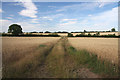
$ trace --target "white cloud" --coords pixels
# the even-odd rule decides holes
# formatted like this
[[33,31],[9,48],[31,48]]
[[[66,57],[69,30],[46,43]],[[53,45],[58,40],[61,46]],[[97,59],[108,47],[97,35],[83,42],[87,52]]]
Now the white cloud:
[[8,15],[12,17],[15,15]]
[[[119,0],[93,0],[93,2],[115,2],[119,2]],[[91,0],[90,1],[92,2]],[[89,1],[89,0],[88,0],[88,1]]]
[[13,21],[8,20],[5,20],[1,19],[0,22],[1,24],[0,25],[1,27],[0,32],[7,32],[8,30],[8,28],[12,22]]
[[36,13],[37,15],[37,8],[33,2],[31,1],[33,0],[27,0],[28,2],[21,0],[16,0],[21,3],[21,4],[25,9],[19,12],[20,15],[29,17],[34,18],[38,17],[37,16]]
[[103,7],[105,4],[106,3],[101,3],[99,6],[99,8]]
[[63,19],[60,21],[76,21],[78,19]]
[[47,6],[50,8],[56,8],[56,6]]
[[111,4],[111,2],[99,2],[99,6],[97,7],[101,8],[105,6],[106,5]]
[[69,9],[76,10],[89,10],[93,9],[98,6],[98,3],[83,3],[79,4],[75,4],[67,6],[61,7],[60,9],[56,10],[57,12],[66,11]]
[[96,30],[95,31],[109,30],[113,27],[115,27],[116,31],[118,28],[118,7],[114,7],[116,8],[112,8],[112,9],[101,13],[95,14],[91,16],[91,14],[88,16],[84,17],[84,18],[79,20],[79,19],[76,21],[71,21],[73,22],[69,21],[66,23],[58,23],[56,29],[60,30],[73,31],[81,31],[86,30],[90,31],[88,30],[92,31]]
[[54,19],[48,16],[43,16],[45,17],[39,17],[45,20],[49,20],[52,21]]
[[93,16],[92,15],[91,20],[97,21],[95,20],[106,22],[104,21],[109,22],[113,22],[111,23],[116,22],[117,22],[118,14],[118,7],[114,7],[116,8],[112,8],[112,10],[106,11],[99,14],[95,16]]
[[90,13],[88,16],[92,16]]
[[4,12],[3,11],[0,7],[0,13]]
[[0,20],[0,24],[1,22],[0,26],[1,26],[0,32],[8,32],[8,29],[11,24],[17,24],[21,25],[21,26],[24,32],[25,31],[35,31],[33,30],[39,31],[40,30],[39,26],[41,25],[39,24],[33,24],[28,21],[29,22],[23,22],[25,21],[21,22],[13,22],[10,20]]
[[17,22],[17,24],[21,25],[21,26],[23,30],[23,32],[26,31],[28,32],[33,31],[39,31],[40,29],[39,28],[40,24],[34,24],[27,22]]
[[77,21],[67,21],[69,22],[59,24],[59,26],[66,26],[71,25],[77,23]]
[[73,10],[77,11],[80,10],[78,11],[82,10],[80,11],[85,10],[92,10],[98,7],[100,8],[106,5],[111,4],[112,6],[112,3],[110,2],[95,2],[89,3],[91,2],[84,2],[80,4],[75,4],[61,7],[61,8],[56,10],[56,12],[60,12],[69,10]]
[[31,21],[30,19],[31,23],[39,23],[38,19],[31,19]]
[[109,30],[113,27],[116,27],[114,28],[118,29],[118,7],[114,7],[116,8],[112,8],[112,9],[98,14],[87,17],[82,21],[79,22],[79,25],[83,26],[83,28],[85,28],[89,30]]
[[63,16],[65,15],[61,14],[53,14],[55,15],[51,15],[40,17],[41,19],[48,20],[52,21],[53,19],[62,17]]
[[5,17],[8,19],[14,19],[11,17]]

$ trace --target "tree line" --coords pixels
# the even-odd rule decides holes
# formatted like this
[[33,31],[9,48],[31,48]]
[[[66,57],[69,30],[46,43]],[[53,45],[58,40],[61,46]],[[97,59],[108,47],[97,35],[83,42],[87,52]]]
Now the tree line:
[[[8,33],[13,33],[11,34],[2,34],[2,36],[47,36],[45,37],[49,36],[47,37],[51,36],[55,37],[59,37],[60,36],[56,33],[68,33],[68,35],[66,36],[70,37],[115,37],[116,35],[115,34],[111,35],[100,35],[100,30],[99,32],[97,31],[88,31],[84,30],[83,32],[71,32],[71,33],[64,31],[52,32],[48,31],[42,32],[37,32],[35,31],[24,34],[23,33],[21,25],[15,24],[13,24],[9,26]],[[31,33],[50,33],[47,35],[42,35],[44,34],[41,35],[36,35]],[[101,31],[104,32],[115,32],[116,31],[115,28],[113,28],[109,31]],[[74,36],[73,35],[72,33],[81,33],[81,34]],[[96,32],[96,34],[92,35],[91,36],[90,32]],[[85,33],[88,33],[88,35],[85,35]]]

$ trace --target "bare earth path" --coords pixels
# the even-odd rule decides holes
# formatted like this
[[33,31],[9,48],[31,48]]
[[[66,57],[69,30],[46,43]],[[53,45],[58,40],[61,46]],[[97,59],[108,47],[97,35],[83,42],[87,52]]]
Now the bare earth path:
[[31,77],[44,78],[100,78],[100,76],[92,72],[88,69],[84,67],[80,64],[77,64],[74,59],[74,56],[70,55],[67,51],[68,50],[66,50],[69,45],[68,40],[66,37],[62,37],[51,49],[50,51],[49,49],[48,55],[44,57],[44,58],[41,65],[34,71],[33,70],[34,75],[30,75]]

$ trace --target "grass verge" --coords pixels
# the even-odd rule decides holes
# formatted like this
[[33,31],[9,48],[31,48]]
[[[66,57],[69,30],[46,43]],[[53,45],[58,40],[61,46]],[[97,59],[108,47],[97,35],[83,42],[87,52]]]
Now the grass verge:
[[77,65],[81,65],[79,64],[85,65],[85,67],[89,68],[92,72],[97,73],[101,75],[112,76],[118,76],[118,66],[113,64],[108,61],[101,60],[97,58],[97,55],[91,53],[86,50],[77,50],[73,47],[71,46],[67,48],[67,50],[69,54],[74,56],[74,58],[77,63]]

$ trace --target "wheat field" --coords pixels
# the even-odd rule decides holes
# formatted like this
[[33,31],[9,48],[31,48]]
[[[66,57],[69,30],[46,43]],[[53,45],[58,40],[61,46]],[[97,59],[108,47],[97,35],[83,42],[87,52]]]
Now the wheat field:
[[4,61],[3,59],[4,62],[5,60],[5,64],[8,64],[12,62],[12,61],[16,61],[22,58],[27,54],[34,53],[34,52],[39,45],[41,44],[54,42],[58,40],[60,38],[48,37],[43,37],[45,38],[41,37],[2,37],[2,53]]
[[113,63],[118,63],[118,38],[69,38],[69,41],[71,45],[75,47],[75,48],[79,50],[80,49],[85,49],[92,53],[94,53],[98,55],[98,57],[103,59],[111,61]]
[[[118,39],[116,38],[86,38],[88,37],[82,38],[76,38],[58,37],[2,37],[2,62],[3,70],[2,68],[3,73],[2,76],[6,78],[26,78],[24,77],[31,78],[58,78],[62,77],[62,78],[66,77],[75,78],[73,77],[79,78],[77,77],[86,78],[86,77],[91,78],[108,77],[117,76],[117,70],[116,66],[113,65],[106,62],[103,63],[102,60],[108,60],[112,62],[113,63],[117,63],[118,57],[117,59],[118,51]],[[98,55],[98,56],[94,55],[92,56],[89,54],[94,53]],[[100,60],[96,59],[98,58],[103,58]],[[98,73],[94,73],[95,70]],[[89,68],[86,66],[87,64],[89,67]],[[114,67],[114,71],[113,69]],[[104,74],[105,72],[105,76]]]

